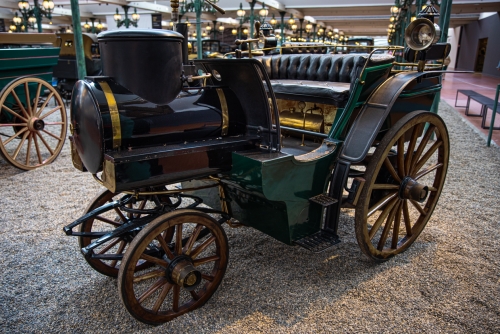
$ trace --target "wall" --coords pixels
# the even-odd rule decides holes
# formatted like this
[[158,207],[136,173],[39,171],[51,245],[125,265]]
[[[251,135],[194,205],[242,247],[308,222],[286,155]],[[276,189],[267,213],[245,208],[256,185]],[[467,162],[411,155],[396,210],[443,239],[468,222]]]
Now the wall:
[[448,66],[449,69],[455,69],[456,65],[457,56],[458,48],[458,44],[460,33],[460,31],[461,27],[458,27],[454,28],[450,28],[448,32],[448,35],[447,42],[451,44],[451,50],[449,55],[450,57],[451,62]]
[[500,17],[498,13],[475,22],[473,22],[463,26],[459,60],[456,69],[469,70],[473,71],[475,63],[478,44],[479,39],[484,38],[488,38],[488,42],[483,70],[483,74],[500,77],[500,71],[496,69],[500,60],[500,45],[499,41],[500,23]]

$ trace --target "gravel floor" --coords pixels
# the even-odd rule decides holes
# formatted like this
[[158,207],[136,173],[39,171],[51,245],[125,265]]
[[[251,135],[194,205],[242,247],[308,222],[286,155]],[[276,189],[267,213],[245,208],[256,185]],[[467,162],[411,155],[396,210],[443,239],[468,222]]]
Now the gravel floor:
[[420,237],[408,251],[381,265],[372,264],[361,252],[355,240],[352,212],[343,212],[340,232],[343,243],[322,254],[314,254],[298,247],[289,247],[253,229],[226,229],[230,245],[230,264],[220,287],[205,306],[159,327],[153,327],[137,322],[127,313],[119,299],[116,280],[100,275],[88,266],[79,251],[76,238],[66,237],[61,228],[78,217],[100,188],[89,174],[76,171],[71,165],[68,141],[60,157],[49,166],[28,172],[21,172],[0,159],[0,332],[100,332],[239,333],[260,332],[271,333],[363,332],[500,333],[500,282],[499,233],[500,152],[497,147],[487,148],[484,141],[446,103],[439,108],[451,134],[451,160],[444,191],[432,218]]

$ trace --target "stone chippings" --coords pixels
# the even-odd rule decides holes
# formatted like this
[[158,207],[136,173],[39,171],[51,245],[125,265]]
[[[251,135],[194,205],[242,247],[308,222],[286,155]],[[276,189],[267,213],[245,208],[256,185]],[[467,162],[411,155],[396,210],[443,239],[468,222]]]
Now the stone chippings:
[[342,212],[340,228],[342,244],[326,252],[314,254],[297,247],[289,247],[253,229],[226,229],[230,246],[230,264],[221,286],[205,306],[159,327],[152,327],[136,321],[127,313],[118,296],[116,280],[100,275],[87,265],[79,251],[76,238],[66,237],[61,230],[64,225],[79,217],[93,197],[101,190],[89,174],[78,172],[72,167],[68,140],[58,159],[51,165],[28,172],[20,172],[0,159],[0,332],[127,332],[150,333],[320,333],[341,332],[400,333],[404,332],[455,333],[500,333],[500,282],[499,233],[500,151],[495,147],[487,148],[484,141],[466,125],[451,107],[442,102],[439,113],[445,120],[451,135],[451,159],[445,187],[433,216],[420,237],[408,251],[385,263],[377,265],[366,259],[359,249],[354,236],[352,211]]

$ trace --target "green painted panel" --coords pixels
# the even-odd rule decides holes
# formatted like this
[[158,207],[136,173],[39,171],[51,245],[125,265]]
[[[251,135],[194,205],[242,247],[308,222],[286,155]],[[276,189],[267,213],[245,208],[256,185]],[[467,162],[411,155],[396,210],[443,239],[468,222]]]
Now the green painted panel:
[[255,228],[287,244],[291,244],[293,241],[317,232],[321,227],[321,222],[323,207],[310,202],[309,198],[325,192],[328,181],[339,147],[335,151],[329,154],[311,161],[297,161],[293,156],[277,153],[262,154],[257,158],[248,155],[233,153],[233,165],[228,182],[228,196],[232,201],[233,213],[235,217],[245,224]]

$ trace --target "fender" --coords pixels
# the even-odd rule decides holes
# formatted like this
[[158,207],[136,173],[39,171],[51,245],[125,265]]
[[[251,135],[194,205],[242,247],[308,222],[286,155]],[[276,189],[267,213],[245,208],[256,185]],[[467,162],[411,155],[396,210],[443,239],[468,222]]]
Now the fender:
[[427,72],[402,72],[391,77],[376,89],[368,99],[355,120],[347,136],[342,150],[338,159],[351,163],[359,163],[364,159],[384,122],[393,106],[400,94],[408,84],[414,80],[427,74]]

